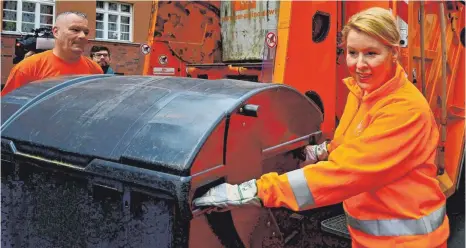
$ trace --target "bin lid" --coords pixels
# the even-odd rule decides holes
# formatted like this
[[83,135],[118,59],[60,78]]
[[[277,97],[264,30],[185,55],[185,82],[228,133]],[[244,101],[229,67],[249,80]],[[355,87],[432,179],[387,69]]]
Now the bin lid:
[[80,78],[79,74],[78,76],[69,76],[57,77],[49,79],[40,80],[41,84],[34,84],[34,87],[22,87],[15,90],[15,94],[10,93],[2,98],[1,102],[2,106],[1,117],[1,125],[12,115],[24,105],[31,101],[35,97],[39,95],[54,86],[58,83],[65,81],[72,81],[72,79]]
[[93,159],[97,158],[118,162],[129,161],[143,165],[147,168],[179,175],[188,175],[191,164],[202,145],[220,121],[251,96],[267,89],[280,87],[290,88],[284,85],[255,83],[228,79],[210,80],[176,77],[91,75],[93,76],[67,77],[48,80],[41,83],[32,83],[14,91],[2,98],[2,138],[12,141],[17,151],[49,159],[64,161],[71,161],[75,164],[85,166]]

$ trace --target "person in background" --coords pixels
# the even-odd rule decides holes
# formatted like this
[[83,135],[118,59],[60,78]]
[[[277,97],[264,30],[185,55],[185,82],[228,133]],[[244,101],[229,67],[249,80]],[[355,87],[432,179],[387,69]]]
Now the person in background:
[[95,62],[100,65],[105,75],[106,74],[116,74],[110,66],[111,58],[110,52],[108,48],[104,46],[94,46],[91,48],[90,55],[91,59]]
[[88,42],[88,35],[89,31],[87,18],[85,14],[78,12],[65,12],[60,14],[56,18],[56,22],[52,29],[55,40],[55,44],[53,49],[26,58],[15,66],[11,71],[1,94],[3,96],[14,90],[27,84],[39,80],[62,75],[85,74],[104,74],[99,65],[88,58],[82,55]]
[[225,183],[215,186],[203,195],[193,200],[194,208],[213,208],[207,211],[222,211],[241,206],[260,206],[272,208],[284,207],[297,211],[307,210],[343,202],[348,228],[352,238],[352,247],[413,247],[447,247],[447,240],[450,234],[449,221],[446,212],[446,198],[436,178],[438,169],[435,162],[439,133],[434,116],[427,101],[419,91],[408,79],[404,70],[398,62],[400,35],[394,16],[387,10],[380,8],[370,8],[352,16],[342,32],[347,64],[351,77],[343,79],[350,91],[342,118],[331,142],[306,147],[302,150],[304,167],[281,175],[275,172],[262,175],[259,179],[253,179],[238,185]]

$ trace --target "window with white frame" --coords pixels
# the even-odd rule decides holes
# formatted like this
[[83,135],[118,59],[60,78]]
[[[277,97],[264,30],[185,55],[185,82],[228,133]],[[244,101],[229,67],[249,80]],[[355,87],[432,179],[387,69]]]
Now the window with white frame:
[[100,1],[96,1],[96,39],[114,40],[125,41],[132,41],[132,6],[131,4],[115,2]]
[[2,2],[3,8],[2,31],[5,32],[24,32],[31,33],[33,29],[42,28],[40,27],[52,28],[54,18],[55,4],[55,0],[22,0],[10,1],[4,0]]

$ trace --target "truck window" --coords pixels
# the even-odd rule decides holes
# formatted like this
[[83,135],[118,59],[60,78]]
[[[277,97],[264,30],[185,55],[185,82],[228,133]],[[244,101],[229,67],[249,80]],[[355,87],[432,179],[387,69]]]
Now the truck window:
[[327,37],[330,27],[330,14],[318,11],[314,14],[312,21],[312,40],[316,43],[322,42]]

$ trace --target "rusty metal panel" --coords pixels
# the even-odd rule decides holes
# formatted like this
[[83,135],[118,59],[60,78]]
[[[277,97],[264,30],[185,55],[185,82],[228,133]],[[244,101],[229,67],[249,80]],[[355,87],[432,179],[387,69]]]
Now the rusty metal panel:
[[222,44],[223,52],[222,57],[223,61],[263,60],[266,34],[270,31],[275,31],[277,27],[278,14],[279,10],[279,1],[221,1],[221,20]]

